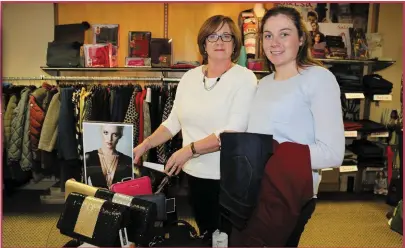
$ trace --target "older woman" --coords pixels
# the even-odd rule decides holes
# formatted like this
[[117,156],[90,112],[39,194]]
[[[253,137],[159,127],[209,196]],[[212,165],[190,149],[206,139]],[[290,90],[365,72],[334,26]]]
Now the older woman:
[[240,31],[230,17],[219,15],[208,18],[200,29],[197,39],[199,51],[207,63],[186,72],[179,83],[173,108],[167,120],[149,137],[134,149],[134,162],[138,163],[139,158],[148,150],[165,142],[175,135],[181,130],[183,138],[183,148],[174,153],[167,163],[165,168],[167,175],[177,174],[182,170],[188,174],[190,200],[197,224],[201,234],[205,233],[209,235],[218,228],[219,212],[220,167],[219,134],[225,131],[233,131],[242,132],[246,131],[248,119],[248,110],[254,94],[256,90],[257,80],[253,72],[234,63],[238,58],[241,45]]

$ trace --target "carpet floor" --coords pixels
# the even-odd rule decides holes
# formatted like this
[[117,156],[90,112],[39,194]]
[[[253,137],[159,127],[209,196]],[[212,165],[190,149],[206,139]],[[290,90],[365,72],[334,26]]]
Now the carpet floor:
[[[333,200],[319,200],[315,211],[307,225],[300,242],[300,247],[402,247],[403,241],[402,236],[390,230],[385,215],[391,208],[382,201],[374,200],[355,201]],[[27,197],[24,199],[12,202],[6,199],[3,205],[2,242],[2,247],[61,247],[71,239],[60,234],[56,226],[62,207],[53,205],[41,206],[38,204],[24,204],[17,201],[26,201]],[[194,221],[187,211],[181,211],[186,207],[179,205],[178,209],[180,218],[188,221],[195,225]]]

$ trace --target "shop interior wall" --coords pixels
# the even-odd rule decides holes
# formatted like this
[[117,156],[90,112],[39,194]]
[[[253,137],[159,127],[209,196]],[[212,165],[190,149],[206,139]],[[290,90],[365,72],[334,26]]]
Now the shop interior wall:
[[[164,3],[122,3],[118,4],[110,3],[60,3],[58,6],[58,24],[64,24],[80,22],[86,20],[91,24],[100,23],[120,24],[119,39],[119,66],[124,66],[125,57],[128,53],[128,31],[151,31],[152,37],[163,38],[164,34]],[[255,3],[168,3],[168,37],[173,40],[173,48],[174,56],[173,61],[188,60],[190,61],[195,60],[200,61],[196,39],[200,27],[207,18],[213,15],[219,14],[228,15],[236,22],[241,11],[252,8]],[[86,42],[92,42],[92,36],[91,32],[87,32],[86,37]],[[274,4],[265,4],[265,7],[269,8]]]
[[384,40],[383,43],[383,57],[390,58],[397,62],[390,67],[377,73],[384,77],[386,79],[394,84],[392,95],[392,101],[380,102],[378,107],[374,103],[372,105],[369,118],[376,121],[380,120],[382,112],[386,109],[395,109],[400,110],[401,105],[400,100],[400,92],[401,78],[403,71],[403,4],[399,3],[380,3],[380,7],[377,31],[382,34]]
[[52,41],[54,36],[54,8],[53,3],[2,3],[2,76],[11,77],[36,77],[45,74],[39,67],[46,65],[46,52],[48,42]]

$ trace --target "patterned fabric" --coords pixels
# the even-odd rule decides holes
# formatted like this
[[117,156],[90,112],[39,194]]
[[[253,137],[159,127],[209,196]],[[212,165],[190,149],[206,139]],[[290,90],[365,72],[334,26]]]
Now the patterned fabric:
[[[170,146],[169,142],[165,142],[167,143],[161,145],[157,147],[157,151],[158,163],[164,164],[167,162],[168,158],[168,154],[170,154]],[[174,97],[171,91],[169,91],[169,95],[166,101],[165,106],[163,112],[162,118],[162,122],[163,122],[167,119],[170,114],[171,110],[172,110],[174,101]]]
[[[144,135],[143,133],[145,139],[151,135],[151,120],[150,116],[149,103],[145,101],[144,101],[143,105],[144,123],[144,130],[143,128]],[[148,161],[148,156],[149,152],[147,152],[142,156],[143,160],[144,161]]]
[[75,129],[75,135],[77,143],[77,149],[79,157],[79,160],[83,160],[83,142],[82,135],[80,127],[80,98],[81,90],[79,89],[75,89],[74,94],[73,92],[72,102],[74,105],[74,109]]
[[92,120],[91,114],[92,112],[92,96],[91,94],[87,96],[85,100],[84,112],[83,117],[83,121],[88,121]]
[[24,130],[22,146],[22,154],[20,162],[20,166],[23,171],[27,171],[31,170],[32,166],[32,153],[31,149],[30,130],[30,121],[29,123],[30,117],[30,112],[28,108],[25,114],[25,117]]
[[135,105],[137,93],[138,93],[136,89],[134,89],[126,114],[125,118],[124,119],[124,123],[133,124],[133,146],[134,148],[137,144],[137,141],[139,136],[137,122],[137,118],[139,121],[138,113]]

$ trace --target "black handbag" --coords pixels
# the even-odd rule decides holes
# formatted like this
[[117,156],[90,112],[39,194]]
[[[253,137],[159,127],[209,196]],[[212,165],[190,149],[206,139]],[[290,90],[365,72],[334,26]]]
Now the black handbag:
[[55,25],[54,30],[54,42],[62,43],[71,42],[75,42],[84,43],[85,39],[85,31],[89,29],[91,27],[89,23],[87,22],[81,22],[83,23],[65,24],[59,25]]
[[187,222],[183,220],[177,220],[168,225],[165,229],[164,236],[155,236],[153,240],[149,244],[150,247],[212,247],[211,240],[206,238],[202,236],[199,236],[196,230],[192,225]]
[[52,42],[48,42],[46,65],[49,67],[64,67],[66,68],[79,67],[81,62],[80,53],[80,48],[81,44],[77,42],[68,42],[64,43]]
[[260,189],[262,176],[267,162],[273,153],[273,135],[249,133],[222,133],[220,136],[221,141],[220,168],[221,177],[220,182],[220,194],[219,198],[220,202],[221,214],[224,218],[228,219],[239,231],[245,227],[257,203]]
[[166,196],[162,193],[157,193],[159,194],[145,195],[138,195],[133,197],[137,198],[147,200],[147,201],[155,203],[157,208],[157,213],[156,220],[159,221],[166,221],[167,219],[166,199]]
[[135,243],[137,246],[141,245],[143,246],[147,244],[152,236],[150,236],[153,230],[154,224],[156,220],[157,213],[156,204],[152,202],[142,199],[133,197],[118,193],[115,193],[106,189],[101,188],[95,193],[95,197],[106,200],[129,207],[130,211],[130,221],[127,228],[128,234],[128,240]]
[[57,224],[57,228],[59,229],[61,234],[65,235],[83,242],[100,247],[114,247],[121,246],[119,235],[119,231],[128,227],[129,221],[129,209],[125,206],[101,199],[76,193],[71,193],[67,198],[64,207]]

